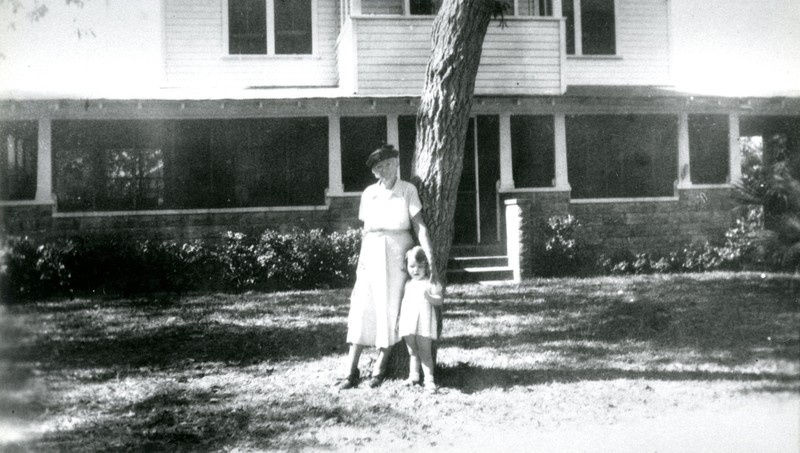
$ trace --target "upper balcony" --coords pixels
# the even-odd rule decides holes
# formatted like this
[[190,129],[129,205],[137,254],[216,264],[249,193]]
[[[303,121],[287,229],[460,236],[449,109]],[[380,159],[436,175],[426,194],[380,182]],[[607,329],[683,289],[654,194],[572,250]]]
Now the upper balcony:
[[[426,68],[431,52],[431,32],[434,15],[411,14],[412,2],[407,0],[340,0],[341,27],[337,45],[337,61],[339,72],[339,87],[350,93],[361,95],[418,95],[422,92]],[[485,37],[480,65],[475,86],[475,94],[510,95],[558,95],[565,91],[565,24],[559,11],[555,15],[551,9],[560,8],[560,0],[552,1],[528,2],[534,10],[522,11],[518,9],[505,17],[506,27],[500,27],[500,20],[493,20]]]

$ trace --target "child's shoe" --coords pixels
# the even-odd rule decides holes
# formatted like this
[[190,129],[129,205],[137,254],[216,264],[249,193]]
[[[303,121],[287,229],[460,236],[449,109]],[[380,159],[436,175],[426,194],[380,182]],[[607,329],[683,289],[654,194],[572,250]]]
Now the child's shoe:
[[418,374],[416,375],[410,374],[409,377],[402,383],[406,386],[413,387],[411,386],[419,385],[421,382],[420,376]]
[[438,393],[438,388],[436,385],[433,380],[425,380],[424,385],[424,389],[426,393],[433,394]]

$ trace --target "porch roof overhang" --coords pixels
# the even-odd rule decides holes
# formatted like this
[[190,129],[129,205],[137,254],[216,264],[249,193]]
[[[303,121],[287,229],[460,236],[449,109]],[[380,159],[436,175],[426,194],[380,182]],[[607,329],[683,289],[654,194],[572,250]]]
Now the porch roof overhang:
[[[111,119],[117,117],[230,117],[268,114],[286,116],[319,113],[361,114],[369,113],[382,114],[392,113],[413,114],[419,102],[419,96],[377,95],[354,95],[336,87],[269,88],[265,87],[235,88],[210,88],[200,89],[163,88],[125,93],[38,92],[0,91],[0,118],[31,117],[98,117]],[[800,92],[783,92],[768,96],[733,97],[709,95],[678,90],[671,87],[643,86],[592,86],[572,85],[561,95],[475,95],[474,114],[495,114],[499,112],[514,114],[525,114],[534,111],[541,113],[667,112],[682,111],[738,112],[756,114],[800,115]]]

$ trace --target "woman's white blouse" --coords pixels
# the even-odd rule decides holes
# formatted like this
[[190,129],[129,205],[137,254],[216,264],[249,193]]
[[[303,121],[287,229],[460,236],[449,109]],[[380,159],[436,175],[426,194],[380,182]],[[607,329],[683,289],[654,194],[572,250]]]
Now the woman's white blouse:
[[398,179],[392,189],[387,189],[378,182],[366,188],[362,195],[359,210],[359,219],[363,221],[365,231],[386,230],[411,230],[410,220],[421,211],[421,202],[416,189],[411,183]]

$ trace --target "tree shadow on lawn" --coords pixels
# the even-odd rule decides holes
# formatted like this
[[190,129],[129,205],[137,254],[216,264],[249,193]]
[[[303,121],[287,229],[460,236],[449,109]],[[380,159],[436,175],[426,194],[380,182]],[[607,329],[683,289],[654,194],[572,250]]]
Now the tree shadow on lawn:
[[486,389],[497,388],[507,389],[517,386],[530,386],[554,383],[568,383],[619,380],[639,380],[643,379],[665,381],[742,381],[746,382],[769,381],[778,381],[765,389],[771,392],[799,391],[800,385],[800,377],[795,376],[755,373],[696,371],[639,371],[610,368],[519,370],[477,366],[461,362],[451,366],[447,365],[437,367],[437,383],[443,387],[457,389],[467,394]]
[[[440,348],[455,347],[464,349],[505,348],[526,345],[535,345],[543,350],[555,351],[565,356],[600,360],[631,352],[631,342],[644,343],[650,352],[662,351],[666,354],[676,354],[676,350],[688,352],[704,361],[725,365],[737,365],[762,357],[771,357],[795,362],[800,361],[800,340],[796,328],[798,317],[797,308],[782,307],[780,302],[709,307],[694,303],[662,303],[645,299],[632,302],[612,300],[589,307],[568,307],[540,314],[536,320],[518,326],[519,332],[515,334],[486,334],[447,336],[448,314],[445,315],[445,334],[439,344]],[[453,323],[470,323],[463,318],[454,318]]]
[[237,405],[233,400],[235,393],[224,392],[220,386],[208,390],[188,390],[166,386],[145,399],[118,409],[109,414],[102,414],[93,419],[84,420],[75,428],[49,432],[44,437],[10,446],[23,451],[51,450],[56,451],[170,451],[209,452],[229,449],[244,441],[257,448],[276,448],[281,436],[295,449],[324,447],[312,436],[298,438],[295,434],[303,434],[322,426],[342,423],[351,426],[358,426],[367,423],[363,416],[334,405],[328,407],[299,401],[275,400],[262,405]]
[[[37,362],[39,368],[46,370],[60,370],[74,368],[108,368],[114,370],[144,367],[155,369],[173,369],[195,365],[205,362],[218,362],[240,365],[249,365],[264,361],[283,360],[291,358],[318,358],[333,354],[341,355],[345,352],[346,326],[339,324],[319,324],[301,328],[269,327],[257,327],[215,323],[204,325],[197,324],[169,326],[124,333],[118,337],[41,339],[33,344],[8,347],[4,352],[5,358],[13,362]],[[105,373],[110,378],[114,372]]]

